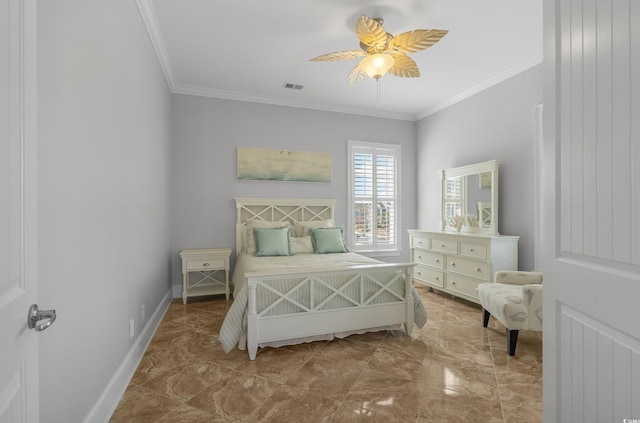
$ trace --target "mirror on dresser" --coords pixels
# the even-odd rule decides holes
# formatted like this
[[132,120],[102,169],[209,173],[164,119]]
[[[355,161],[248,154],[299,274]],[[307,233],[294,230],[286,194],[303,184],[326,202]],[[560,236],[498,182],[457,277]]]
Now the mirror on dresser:
[[485,162],[439,171],[442,183],[442,213],[440,219],[440,226],[437,230],[421,229],[408,230],[410,236],[411,260],[416,264],[413,274],[414,281],[446,293],[474,302],[479,303],[477,287],[480,283],[493,282],[495,272],[502,270],[518,270],[518,236],[507,236],[498,234],[498,160]]
[[474,232],[498,235],[498,170],[499,164],[497,160],[483,162],[439,171],[442,184],[441,199],[442,205],[440,229],[449,232]]

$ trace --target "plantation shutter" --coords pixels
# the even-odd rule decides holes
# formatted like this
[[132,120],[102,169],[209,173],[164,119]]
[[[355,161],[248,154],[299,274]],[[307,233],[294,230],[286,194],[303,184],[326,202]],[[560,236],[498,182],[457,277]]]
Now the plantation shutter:
[[385,251],[397,249],[397,178],[398,146],[385,147],[367,145],[351,145],[351,190],[352,225],[350,229],[350,245],[354,251]]

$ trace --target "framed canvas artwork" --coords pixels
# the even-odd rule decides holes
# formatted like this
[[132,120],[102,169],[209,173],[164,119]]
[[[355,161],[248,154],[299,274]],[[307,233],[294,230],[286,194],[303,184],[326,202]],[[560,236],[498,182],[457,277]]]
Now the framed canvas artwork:
[[237,180],[283,181],[310,182],[331,182],[331,153],[284,150],[243,147],[237,147]]

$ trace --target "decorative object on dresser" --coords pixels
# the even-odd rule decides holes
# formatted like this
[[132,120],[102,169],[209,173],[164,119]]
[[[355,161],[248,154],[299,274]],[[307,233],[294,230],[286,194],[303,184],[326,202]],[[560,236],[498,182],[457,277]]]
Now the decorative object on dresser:
[[[183,304],[186,304],[188,297],[203,296],[220,294],[224,294],[228,301],[230,293],[229,282],[229,259],[231,252],[231,248],[214,248],[212,249],[188,249],[182,250],[179,254],[182,261],[183,287],[182,296]],[[192,282],[190,276],[191,273],[197,273],[200,278]],[[219,275],[223,272],[223,278]]]
[[490,315],[494,316],[506,329],[506,341],[508,354],[514,356],[519,330],[525,330],[542,331],[543,316],[542,311],[542,301],[543,277],[542,273],[536,272],[498,271],[495,275],[494,283],[483,283],[478,286],[479,299],[483,309],[483,327],[487,327]]
[[518,246],[519,236],[510,236],[500,235],[498,231],[498,160],[486,162],[444,170],[440,172],[442,183],[441,200],[442,204],[439,230],[409,230],[412,261],[417,265],[414,271],[414,280],[433,288],[479,304],[477,287],[480,283],[493,282],[493,275],[496,270],[518,270]]
[[[255,359],[258,347],[287,345],[346,336],[356,333],[403,328],[407,335],[411,334],[414,323],[421,327],[426,323],[426,310],[412,283],[413,263],[385,263],[345,250],[340,227],[335,227],[334,215],[335,199],[326,199],[236,198],[237,217],[236,232],[236,258],[232,280],[234,287],[234,301],[225,318],[218,338],[226,353],[234,348],[247,349],[251,360]],[[258,256],[254,238],[257,228],[267,228],[289,236],[290,248],[278,255]]]

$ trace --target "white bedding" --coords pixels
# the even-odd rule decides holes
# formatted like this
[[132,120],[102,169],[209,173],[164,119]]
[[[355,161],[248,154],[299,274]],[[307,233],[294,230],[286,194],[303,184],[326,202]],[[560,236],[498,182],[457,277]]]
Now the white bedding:
[[[354,253],[324,254],[298,254],[290,256],[264,257],[257,257],[242,253],[237,257],[232,278],[234,286],[234,301],[227,315],[220,331],[219,339],[225,352],[231,351],[237,345],[242,346],[241,338],[246,335],[247,321],[248,293],[246,287],[247,280],[244,276],[248,272],[291,270],[303,269],[307,270],[318,269],[326,269],[338,266],[351,266],[381,263],[382,262]],[[421,328],[426,322],[426,310],[418,294],[412,286],[412,291],[414,299],[414,322]],[[290,340],[281,344],[305,342],[322,339],[331,339],[335,336],[342,337],[346,336],[350,333],[337,333],[301,340]],[[400,282],[396,288],[401,290],[400,294],[404,294],[404,285]],[[385,329],[391,329],[389,326],[384,328],[372,328],[367,331]],[[265,303],[259,305],[259,309],[263,308]],[[258,299],[259,303],[267,300]],[[285,309],[280,312],[287,312]],[[268,344],[272,346],[278,345]]]

